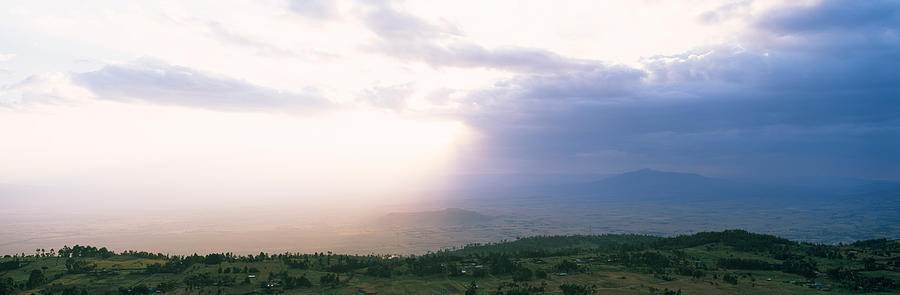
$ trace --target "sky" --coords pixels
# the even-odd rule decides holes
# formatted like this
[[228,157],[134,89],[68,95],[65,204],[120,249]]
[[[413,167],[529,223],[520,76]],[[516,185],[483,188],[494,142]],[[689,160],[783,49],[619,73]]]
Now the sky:
[[699,173],[717,177],[839,177],[900,180],[900,1],[318,1],[11,1],[0,7],[0,183],[10,187],[54,191],[62,205],[87,200],[134,206],[133,197],[151,198],[157,204],[280,202],[376,203],[416,197],[399,192],[445,188],[492,179],[560,181],[595,178],[643,168]]

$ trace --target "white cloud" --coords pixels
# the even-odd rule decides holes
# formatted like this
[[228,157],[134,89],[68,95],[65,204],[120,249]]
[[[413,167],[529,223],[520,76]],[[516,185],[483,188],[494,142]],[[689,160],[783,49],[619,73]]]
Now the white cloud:
[[73,77],[76,82],[88,88],[103,99],[126,101],[133,100],[159,104],[187,106],[220,110],[241,111],[261,111],[291,113],[308,113],[334,110],[335,104],[319,95],[314,88],[307,88],[305,92],[296,93],[271,89],[228,77],[212,74],[186,67],[171,65],[156,60],[142,59],[136,63],[104,66],[101,70],[77,74]]
[[[718,1],[699,1],[690,5],[674,2],[647,3],[630,1],[594,2],[540,3],[463,1],[458,3],[380,2],[283,1],[279,2],[235,1],[226,5],[195,2],[164,1],[143,3],[119,3],[95,10],[63,6],[58,9],[31,7],[29,17],[39,32],[54,37],[46,46],[68,49],[57,53],[96,52],[96,56],[78,56],[82,58],[123,63],[137,56],[147,56],[200,71],[234,78],[262,87],[300,94],[311,86],[330,100],[348,103],[356,102],[357,95],[380,85],[414,85],[413,94],[419,97],[446,89],[463,92],[486,88],[500,81],[509,80],[518,72],[543,73],[595,67],[609,62],[638,65],[639,57],[660,54],[674,54],[699,45],[721,41],[741,28],[740,20],[716,26],[697,24],[697,15],[722,7]],[[53,44],[61,40],[70,40],[64,44]]]
[[37,104],[49,103],[53,104],[58,103],[68,103],[95,98],[91,91],[73,82],[68,74],[57,72],[51,72],[32,76],[18,83],[6,86],[0,87],[0,106],[11,108],[19,108]]

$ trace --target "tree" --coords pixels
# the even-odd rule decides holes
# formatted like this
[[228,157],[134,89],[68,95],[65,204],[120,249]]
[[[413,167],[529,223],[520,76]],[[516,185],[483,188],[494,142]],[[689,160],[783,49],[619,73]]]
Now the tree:
[[143,284],[140,284],[133,287],[132,286],[132,291],[135,293],[139,294],[143,294],[145,295],[150,293],[150,291],[149,287]]
[[872,271],[877,270],[879,269],[875,259],[870,257],[863,259],[864,270],[868,271]]
[[43,285],[46,280],[46,279],[44,275],[41,270],[35,269],[30,273],[29,278],[26,284],[27,288],[30,289]]
[[533,277],[533,273],[530,269],[526,268],[523,267],[518,269],[513,272],[512,277],[514,281],[518,282],[525,281],[529,281]]
[[65,263],[67,271],[74,273],[82,273],[90,271],[94,269],[97,265],[90,264],[84,260],[80,259],[68,258]]
[[508,255],[490,255],[488,258],[488,263],[487,263],[491,273],[497,275],[503,274],[507,274],[512,272],[516,269],[516,265],[513,263]]
[[570,261],[566,260],[565,260],[557,264],[555,268],[559,272],[571,272],[578,269],[578,265]]
[[477,285],[476,281],[473,280],[466,289],[465,294],[466,295],[475,295],[477,290]]
[[559,286],[564,295],[584,295],[594,293],[594,289],[591,287],[585,285],[581,285],[569,283],[565,283]]
[[723,276],[723,280],[728,283],[731,284],[735,285],[738,284],[738,277],[735,275],[728,273],[727,273]]
[[319,278],[322,286],[329,286],[333,288],[339,284],[340,284],[340,278],[339,274],[335,273],[329,273]]
[[382,263],[378,262],[368,266],[367,271],[367,275],[379,277],[387,278],[391,277],[392,273],[392,269],[390,265],[386,263]]
[[306,288],[312,286],[312,282],[308,279],[307,279],[305,275],[302,275],[298,280],[297,278],[296,285],[298,287]]
[[0,279],[0,295],[11,295],[15,293],[15,284],[12,278],[8,277],[6,278]]

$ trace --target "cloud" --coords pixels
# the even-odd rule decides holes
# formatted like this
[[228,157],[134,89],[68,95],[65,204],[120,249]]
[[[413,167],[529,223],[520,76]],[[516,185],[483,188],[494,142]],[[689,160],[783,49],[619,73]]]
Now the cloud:
[[609,67],[597,67],[587,70],[547,75],[534,75],[517,78],[509,82],[518,85],[524,89],[518,96],[525,98],[568,100],[570,102],[580,100],[603,100],[615,98],[634,96],[647,72],[623,66]]
[[[471,163],[485,163],[473,170],[495,169],[520,173],[546,173],[557,171],[572,173],[606,173],[650,166],[714,174],[722,172],[747,175],[828,175],[900,179],[900,110],[900,46],[892,36],[895,31],[893,12],[876,13],[880,4],[884,11],[895,11],[895,2],[867,2],[859,8],[850,3],[825,1],[815,6],[780,7],[759,16],[736,43],[702,48],[678,55],[647,57],[640,68],[594,66],[550,74],[523,74],[468,97],[474,107],[461,114],[489,140],[483,155],[472,155]],[[844,25],[829,24],[826,19],[833,18]]]
[[616,103],[639,97],[641,92],[649,91],[645,87],[646,71],[624,66],[597,66],[586,70],[541,74],[522,74],[497,83],[492,87],[471,92],[460,100],[464,106],[462,115],[481,122],[480,115],[488,116],[487,121],[503,121],[515,118],[515,120],[527,120],[539,114],[556,111],[566,111],[584,107],[588,105]]
[[282,47],[262,39],[256,38],[250,34],[245,34],[232,29],[227,25],[217,21],[208,21],[200,24],[208,31],[208,35],[221,43],[246,48],[254,51],[256,55],[268,57],[281,58],[293,58],[310,61],[317,61],[335,59],[337,55],[318,50],[307,48],[298,48]]
[[885,59],[898,57],[897,47],[900,46],[900,37],[897,29],[900,25],[900,3],[893,1],[870,1],[852,2],[827,0],[819,2],[818,5],[775,8],[752,21],[753,29],[745,39],[761,46],[778,50],[802,51],[807,54],[816,54],[837,56],[841,58],[868,57]]
[[[322,88],[349,102],[396,110],[463,122],[486,141],[460,161],[471,171],[511,171],[517,173],[569,172],[574,173],[609,172],[648,167],[715,174],[722,171],[738,174],[821,174],[900,179],[900,96],[900,44],[897,2],[887,1],[820,1],[781,4],[767,11],[756,11],[744,1],[730,2],[703,13],[689,12],[699,23],[729,28],[749,24],[721,44],[710,45],[680,53],[646,57],[633,67],[565,56],[550,50],[517,46],[490,46],[475,42],[455,23],[412,15],[395,2],[364,2],[344,11],[327,1],[285,2],[292,13],[314,20],[358,17],[359,22],[342,23],[322,32],[353,31],[353,25],[363,24],[365,31],[345,35],[330,49],[345,55],[345,45],[366,51],[362,56],[344,56],[315,65],[309,70],[338,82]],[[39,77],[0,89],[6,106],[21,106],[31,102],[52,103],[81,90],[84,96],[110,100],[185,106],[221,110],[305,113],[331,110],[338,107],[316,91],[282,92],[224,76],[160,62],[143,60],[134,63],[109,65],[95,72]],[[244,48],[228,54],[244,54],[248,48],[261,55],[310,55],[301,48],[278,46],[285,44],[309,44],[295,39],[277,43],[221,20],[202,24],[216,40]],[[305,64],[291,57],[291,67],[300,68]],[[427,69],[406,63],[420,63],[432,67]],[[386,83],[371,86],[372,81],[384,79]],[[215,67],[218,58],[202,68]]]
[[402,11],[394,7],[391,2],[373,2],[372,5],[365,7],[368,11],[364,12],[362,20],[368,28],[380,37],[387,40],[408,40],[417,42],[451,36],[460,36],[461,33],[458,28],[451,24],[446,22],[439,25],[431,24],[411,14]]
[[94,95],[87,89],[73,82],[68,74],[57,72],[53,72],[31,76],[20,82],[10,85],[0,87],[0,106],[10,108],[19,108],[39,104],[49,104],[68,103],[79,100],[94,98]]
[[400,110],[406,108],[407,104],[407,98],[411,95],[414,90],[414,85],[408,84],[400,84],[402,85],[382,86],[376,86],[369,89],[365,90],[358,100],[364,103],[375,107],[396,110]]
[[703,13],[698,16],[699,22],[707,24],[716,24],[727,20],[736,16],[740,11],[749,7],[752,2],[747,0],[741,0],[739,1],[731,1],[718,7],[717,8]]
[[379,2],[367,7],[362,16],[364,24],[378,37],[371,47],[382,53],[401,59],[419,61],[438,67],[489,68],[519,72],[556,72],[591,68],[600,64],[595,61],[568,58],[547,50],[512,46],[490,49],[465,40],[463,32],[454,25],[448,22],[433,24],[396,8],[389,2]]
[[227,111],[263,111],[293,113],[306,113],[326,111],[336,107],[333,103],[317,95],[316,91],[312,89],[305,93],[291,93],[257,86],[244,81],[203,72],[189,68],[167,64],[157,61],[145,59],[133,64],[108,65],[97,71],[75,74],[71,79],[76,83],[89,89],[100,98],[121,101],[136,101],[167,105],[177,105]]
[[230,30],[220,23],[215,21],[211,21],[206,24],[212,36],[223,43],[232,44],[253,49],[255,49],[259,55],[289,57],[300,57],[297,53],[291,50],[278,47],[272,44],[258,40],[252,38]]
[[900,23],[900,2],[885,0],[861,1],[852,2],[833,0],[824,0],[814,5],[790,7],[781,7],[769,11],[755,21],[756,26],[765,30],[783,35],[794,34],[810,34],[833,31],[856,31],[864,29],[873,29],[896,28]]
[[[647,167],[677,167],[684,170],[711,173],[709,167],[737,174],[752,175],[849,175],[882,178],[897,177],[896,165],[900,163],[900,119],[900,106],[893,97],[864,100],[854,96],[835,95],[828,97],[797,94],[787,95],[767,94],[761,96],[732,92],[727,95],[678,100],[671,97],[643,97],[603,104],[571,104],[529,103],[514,109],[494,109],[471,116],[468,121],[486,135],[485,166],[524,173],[537,173],[560,170],[582,173],[612,172]],[[606,150],[610,156],[584,159],[577,156]]]
[[658,81],[672,84],[703,83],[714,84],[718,82],[728,83],[758,90],[806,91],[811,92],[851,91],[874,93],[896,89],[900,79],[900,70],[895,61],[900,57],[900,38],[897,34],[897,29],[900,25],[900,3],[892,1],[871,1],[857,2],[835,1],[821,1],[814,5],[782,6],[770,9],[751,21],[752,26],[740,36],[740,43],[735,45],[704,48],[680,55],[651,57],[645,60],[645,65]]
[[288,9],[292,12],[305,17],[313,19],[320,19],[318,20],[330,19],[339,16],[339,11],[336,6],[336,1],[328,0],[288,0]]

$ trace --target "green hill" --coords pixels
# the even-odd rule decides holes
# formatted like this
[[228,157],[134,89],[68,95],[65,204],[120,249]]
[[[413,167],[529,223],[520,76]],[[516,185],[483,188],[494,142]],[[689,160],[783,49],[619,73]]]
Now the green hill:
[[847,245],[821,245],[796,242],[769,235],[753,234],[739,229],[672,237],[620,234],[588,236],[541,236],[481,245],[472,244],[460,249],[417,256],[373,255],[362,256],[327,253],[294,253],[239,255],[231,253],[179,256],[130,251],[115,253],[106,249],[87,246],[64,247],[59,251],[42,251],[26,256],[4,256],[0,262],[0,294],[275,294],[546,294],[817,294],[826,290],[836,294],[854,293],[895,294],[900,291],[898,265],[900,261],[900,241],[885,239],[862,241]]

